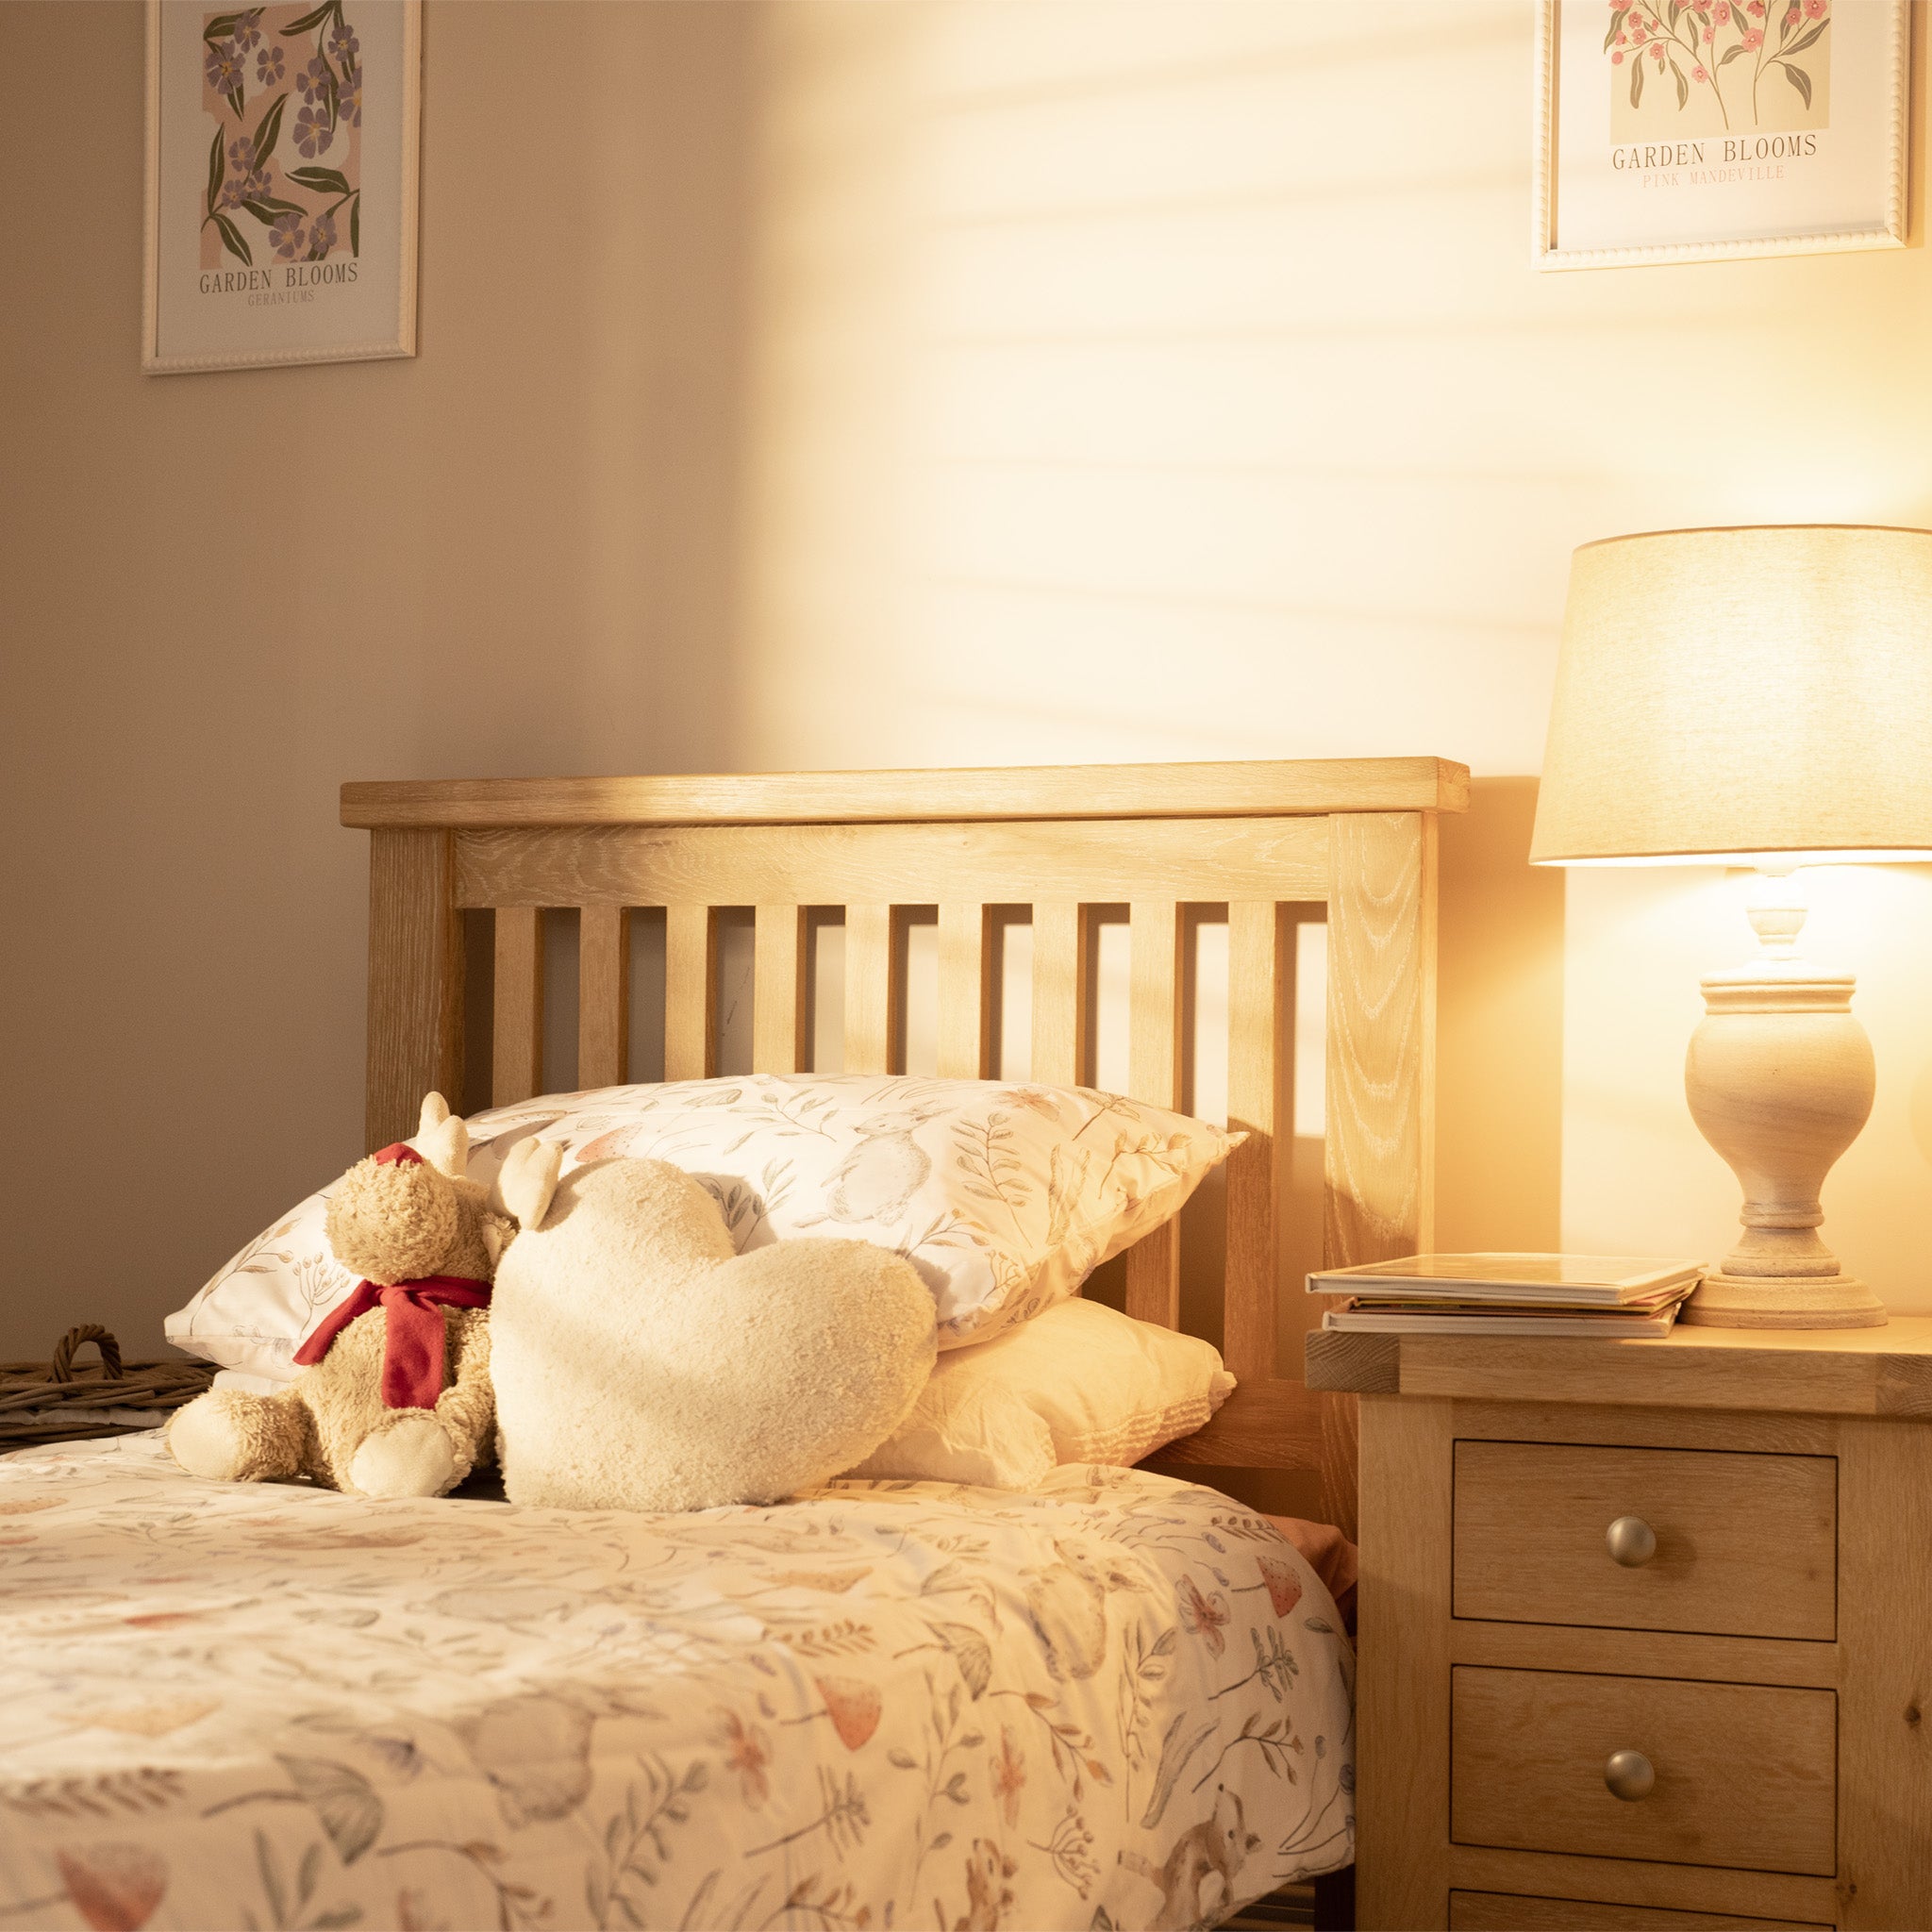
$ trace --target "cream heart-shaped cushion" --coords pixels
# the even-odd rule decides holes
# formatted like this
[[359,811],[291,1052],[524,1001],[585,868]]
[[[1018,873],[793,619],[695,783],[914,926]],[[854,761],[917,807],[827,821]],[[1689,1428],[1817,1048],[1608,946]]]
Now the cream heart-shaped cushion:
[[491,1306],[492,1364],[505,1493],[516,1505],[670,1511],[781,1500],[862,1460],[906,1419],[937,1358],[932,1294],[906,1260],[864,1241],[798,1239],[737,1256],[717,1205],[696,1179],[663,1161],[620,1158],[585,1164],[561,1181],[541,1224],[515,1237],[498,1268]]

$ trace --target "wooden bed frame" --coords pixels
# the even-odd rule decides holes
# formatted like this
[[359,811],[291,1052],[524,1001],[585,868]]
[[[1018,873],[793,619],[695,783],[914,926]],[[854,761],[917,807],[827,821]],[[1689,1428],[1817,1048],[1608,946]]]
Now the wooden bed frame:
[[[1438,812],[1467,808],[1466,767],[1422,758],[703,776],[347,783],[341,821],[371,831],[367,1131],[372,1149],[408,1134],[425,1091],[464,1091],[465,911],[493,912],[492,1103],[514,1104],[541,1091],[542,909],[579,908],[579,1088],[621,1083],[627,1064],[629,908],[666,908],[664,1077],[692,1079],[717,1072],[717,913],[755,907],[753,1072],[797,1072],[805,1050],[808,909],[844,908],[844,1067],[851,1072],[896,1072],[908,911],[938,908],[940,1074],[986,1077],[995,1035],[994,908],[1032,907],[1032,1077],[1046,1084],[1091,1079],[1091,952],[1096,908],[1127,904],[1131,930],[1130,1095],[1167,1108],[1185,1104],[1187,909],[1225,907],[1229,931],[1228,1117],[1250,1137],[1227,1162],[1223,1349],[1241,1388],[1206,1429],[1165,1451],[1168,1462],[1318,1473],[1324,1516],[1354,1533],[1357,1463],[1354,1397],[1312,1391],[1278,1369],[1280,1308],[1302,1330],[1306,1299],[1284,1274],[1278,1234],[1288,1186],[1295,911],[1324,908],[1328,950],[1323,1257],[1332,1266],[1416,1252],[1431,1241]],[[1141,1319],[1179,1326],[1178,1229],[1172,1224],[1128,1252],[1125,1306]]]

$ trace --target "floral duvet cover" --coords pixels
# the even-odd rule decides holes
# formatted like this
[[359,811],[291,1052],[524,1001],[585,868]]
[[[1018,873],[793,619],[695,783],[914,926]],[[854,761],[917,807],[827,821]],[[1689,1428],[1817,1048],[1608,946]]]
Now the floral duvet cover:
[[291,1485],[221,1487],[182,1476],[154,1434],[0,1457],[0,1926],[816,1928],[1189,1927],[1353,1856],[1352,1655],[1324,1586],[1273,1526],[1216,1493],[1146,1473],[1074,1465],[1026,1494],[924,1483],[838,1483],[786,1506],[663,1517],[520,1508],[485,1498],[377,1504]]

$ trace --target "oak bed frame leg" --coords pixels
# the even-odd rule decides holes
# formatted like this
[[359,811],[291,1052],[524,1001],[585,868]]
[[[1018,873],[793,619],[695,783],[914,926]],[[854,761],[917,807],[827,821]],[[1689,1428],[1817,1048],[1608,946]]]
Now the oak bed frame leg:
[[463,1091],[463,945],[460,915],[456,904],[454,836],[444,829],[375,829],[371,835],[366,1114],[366,1145],[373,1151],[415,1132],[423,1095],[435,1089],[458,1104]]

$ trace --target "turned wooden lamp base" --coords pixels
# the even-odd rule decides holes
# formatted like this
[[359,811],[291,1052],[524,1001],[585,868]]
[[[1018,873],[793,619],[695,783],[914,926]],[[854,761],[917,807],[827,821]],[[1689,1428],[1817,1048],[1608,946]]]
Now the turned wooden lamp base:
[[1846,1328],[1883,1325],[1889,1321],[1885,1306],[1863,1282],[1842,1274],[1829,1277],[1740,1277],[1721,1272],[1707,1275],[1682,1309],[1678,1319],[1688,1324],[1752,1328]]
[[1851,1009],[1854,976],[1819,971],[1798,957],[1794,941],[1807,915],[1804,901],[1787,875],[1760,875],[1747,910],[1762,944],[1751,964],[1703,979],[1706,1014],[1690,1042],[1686,1064],[1686,1096],[1700,1131],[1732,1168],[1743,1189],[1742,1239],[1685,1304],[1679,1319],[1693,1324],[1757,1328],[1824,1328],[1883,1325],[1888,1318],[1883,1303],[1864,1283],[1846,1275],[1818,1232],[1824,1219],[1819,1191],[1830,1169],[1860,1131],[1872,1108],[1875,1080],[1871,1043]]

